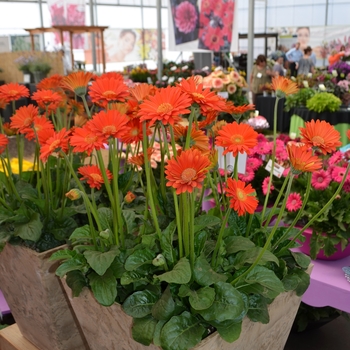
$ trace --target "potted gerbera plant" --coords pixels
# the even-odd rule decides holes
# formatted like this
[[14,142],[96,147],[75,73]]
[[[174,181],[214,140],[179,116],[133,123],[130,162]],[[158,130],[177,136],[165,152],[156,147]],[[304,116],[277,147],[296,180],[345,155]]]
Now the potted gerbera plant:
[[[104,109],[94,114],[82,128],[75,128],[70,136],[56,134],[55,143],[49,142],[51,150],[59,153],[69,167],[75,182],[67,196],[72,200],[85,205],[89,223],[76,229],[70,237],[74,247],[57,252],[51,258],[63,261],[56,272],[61,277],[66,276],[66,283],[72,290],[71,302],[92,349],[109,349],[118,347],[141,349],[149,345],[154,349],[184,349],[209,347],[236,348],[234,341],[251,342],[256,347],[261,339],[240,338],[241,331],[246,334],[248,321],[268,323],[270,317],[283,326],[273,330],[283,346],[289,331],[286,324],[291,325],[300,299],[295,304],[293,310],[285,311],[281,317],[268,312],[268,306],[277,296],[286,306],[286,292],[295,291],[299,297],[308,286],[309,277],[306,271],[311,260],[304,255],[290,251],[303,231],[279,225],[287,203],[294,177],[305,172],[310,173],[321,169],[322,163],[309,147],[292,144],[287,147],[291,168],[272,209],[267,210],[268,198],[272,183],[272,172],[267,185],[267,195],[261,213],[255,213],[259,202],[251,185],[238,179],[238,162],[243,152],[249,153],[258,143],[258,134],[249,126],[244,124],[219,122],[216,137],[204,131],[211,129],[219,112],[232,110],[232,106],[191,78],[174,87],[156,90],[144,83],[128,90],[116,77],[95,79],[88,91],[91,101]],[[92,161],[97,157],[96,165],[86,165],[76,170],[70,165],[68,151],[59,145],[70,143],[70,152],[84,154]],[[223,147],[223,155],[231,154],[235,157],[232,173],[225,169],[222,176],[218,173],[216,148],[209,146]],[[298,91],[294,84],[281,76],[273,81],[278,101],[281,96]],[[204,191],[209,188],[212,192],[217,205],[206,214],[201,210]],[[70,88],[82,97],[81,84],[70,75]],[[160,152],[156,169],[150,165],[156,141]],[[327,209],[341,189],[344,179],[330,200],[315,217]],[[276,129],[272,149],[272,169],[274,169],[276,149]],[[109,149],[109,159],[102,159],[101,150],[106,143]],[[269,227],[270,218],[278,213],[275,225]],[[101,318],[104,309],[108,313]]]

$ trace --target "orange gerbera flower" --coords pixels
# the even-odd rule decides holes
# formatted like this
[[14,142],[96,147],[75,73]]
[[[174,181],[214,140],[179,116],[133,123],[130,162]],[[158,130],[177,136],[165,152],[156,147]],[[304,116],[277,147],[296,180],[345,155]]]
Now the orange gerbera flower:
[[135,85],[135,86],[129,89],[130,94],[131,98],[139,102],[142,102],[150,96],[154,96],[154,95],[157,90],[158,89],[154,86],[146,83],[142,83],[142,84]]
[[43,162],[47,161],[49,156],[60,151],[67,152],[68,148],[68,136],[70,132],[64,128],[58,132],[54,133],[53,136],[49,137],[46,141],[42,146],[40,150],[40,158]]
[[73,92],[78,96],[85,96],[87,92],[87,88],[88,84],[92,79],[94,75],[89,72],[80,71],[71,73],[67,76],[66,76],[62,79],[61,86],[65,89],[69,90]]
[[2,154],[6,148],[6,145],[7,147],[9,141],[8,140],[7,136],[6,136],[2,134],[0,134],[0,154]]
[[228,101],[226,104],[226,111],[231,114],[242,114],[248,111],[250,111],[255,110],[255,106],[252,104],[248,104],[240,106],[236,106],[231,102],[233,101]]
[[70,138],[70,144],[74,147],[72,152],[86,152],[89,157],[94,150],[99,150],[104,148],[104,143],[107,142],[106,138],[97,136],[96,133],[91,130],[86,123],[85,126],[81,128],[75,128],[73,134]]
[[[203,152],[204,153],[208,153],[209,151],[209,139],[206,135],[204,131],[195,128],[195,127],[194,123],[191,129],[190,140],[190,146]],[[176,141],[180,141],[181,145],[184,145],[186,140],[188,129],[188,128],[189,127],[178,124],[174,126],[174,136]]]
[[198,121],[198,128],[201,129],[205,128],[206,127],[215,122],[216,119],[220,113],[220,111],[214,110],[207,110],[205,114],[205,119],[200,121]]
[[336,151],[336,148],[342,145],[340,138],[340,134],[332,125],[325,121],[315,120],[310,121],[305,123],[305,128],[300,127],[300,133],[302,138],[301,142],[305,143],[306,145],[317,149],[324,154],[330,153]]
[[63,78],[64,77],[58,74],[55,74],[51,76],[46,78],[45,78],[38,83],[36,87],[37,87],[37,90],[60,90],[61,88],[61,83]]
[[11,117],[11,128],[16,129],[20,132],[24,129],[30,127],[34,119],[34,117],[39,116],[39,113],[38,108],[31,104],[27,105],[29,106],[24,106],[19,108],[16,113],[16,114]]
[[254,131],[252,127],[246,124],[238,124],[236,121],[231,124],[227,124],[222,127],[218,132],[215,143],[218,146],[225,148],[223,155],[232,152],[234,157],[237,157],[238,152],[242,153],[246,152],[248,154],[250,153],[250,149],[257,145],[257,138],[258,134]]
[[50,128],[51,129],[44,129],[38,130],[38,132],[37,133],[40,146],[44,145],[46,142],[48,140],[55,135],[55,130]]
[[17,83],[9,83],[1,86],[0,87],[0,99],[2,99],[8,102],[14,101],[19,99],[22,97],[28,97],[29,95],[29,90],[24,86]]
[[295,144],[287,143],[287,150],[291,164],[291,167],[294,174],[299,174],[302,172],[312,172],[318,170],[322,168],[322,162],[318,157],[313,155],[312,150],[307,146],[299,146]]
[[[130,164],[137,165],[135,166],[142,167],[144,164],[144,154],[142,153],[140,153],[136,155],[129,158],[127,161]],[[147,151],[147,156],[150,161],[151,157],[153,150],[152,148],[148,148]]]
[[256,192],[252,187],[250,183],[246,185],[244,181],[228,178],[226,190],[226,195],[231,198],[230,201],[230,207],[236,211],[239,216],[241,216],[247,213],[252,214],[254,213],[258,205],[258,201],[256,197]]
[[84,111],[84,106],[80,103],[72,99],[70,99],[69,101],[68,99],[68,104],[72,112],[72,115],[80,115],[84,114],[85,110]]
[[0,109],[5,109],[7,105],[8,102],[3,98],[1,98],[0,101]]
[[11,128],[10,123],[8,122],[4,123],[3,126],[4,134],[7,136],[13,136],[17,133],[17,129]]
[[37,102],[39,106],[39,107],[44,109],[49,106],[50,106],[50,110],[56,110],[61,102],[63,101],[63,99],[61,95],[51,90],[41,90],[36,92],[32,95],[31,99]]
[[[87,184],[92,188],[96,188],[99,190],[104,182],[102,174],[100,169],[95,165],[87,165],[82,167],[78,168],[78,172],[82,175],[81,181],[86,180],[87,180]],[[111,173],[107,168],[106,171],[107,177],[109,181],[110,182],[113,177]]]
[[128,87],[121,81],[113,78],[108,78],[100,79],[100,78],[94,81],[89,89],[89,94],[91,98],[92,102],[97,103],[104,105],[111,102],[122,101],[129,95],[128,91]]
[[[121,137],[121,141],[124,143],[129,144],[135,142],[135,143],[143,140],[143,136],[142,125],[139,119],[137,118],[135,119],[131,119],[127,124],[128,129]],[[151,130],[147,128],[147,135],[151,135]]]
[[52,122],[45,117],[35,116],[31,125],[31,127],[26,128],[19,132],[25,134],[25,137],[29,140],[35,139],[41,130],[54,130],[54,126],[53,126]]
[[171,158],[166,166],[166,177],[168,181],[166,186],[175,188],[177,195],[186,192],[192,193],[193,189],[196,188],[200,189],[205,178],[211,163],[207,156],[203,155],[198,149],[189,149],[181,152],[181,154],[175,158]]
[[180,89],[190,97],[193,103],[195,103],[199,105],[204,115],[207,110],[216,110],[221,111],[225,109],[225,102],[214,92],[209,89],[203,89],[203,84],[197,84],[196,80],[193,76],[187,79],[183,79],[179,85],[178,85]]
[[276,76],[272,78],[272,89],[276,91],[276,95],[281,98],[286,96],[289,95],[297,93],[299,90],[298,85],[294,82],[289,79],[282,76]]
[[169,124],[172,125],[177,122],[181,120],[181,114],[187,114],[191,111],[187,109],[191,103],[191,99],[178,88],[169,86],[166,88],[164,88],[157,91],[154,96],[150,96],[148,100],[144,101],[140,106],[139,114],[141,117],[141,121],[150,121],[150,125],[152,125],[157,121],[161,121],[165,125]]
[[109,110],[107,111],[102,111],[94,115],[92,119],[88,123],[89,128],[100,138],[108,139],[110,137],[116,138],[120,138],[128,129],[127,125],[128,119],[126,115],[122,115],[116,110]]
[[104,73],[100,76],[95,79],[95,80],[107,78],[109,79],[111,78],[121,81],[119,82],[124,82],[124,78],[122,74],[115,72],[108,72]]

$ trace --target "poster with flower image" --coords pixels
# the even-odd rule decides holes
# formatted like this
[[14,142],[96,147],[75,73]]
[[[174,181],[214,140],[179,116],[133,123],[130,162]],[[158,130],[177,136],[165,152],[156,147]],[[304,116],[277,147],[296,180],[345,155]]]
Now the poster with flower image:
[[170,0],[171,6],[171,11],[173,20],[175,39],[176,45],[196,40],[198,38],[199,20],[199,11],[197,1],[193,0]]
[[215,1],[217,0],[204,0],[201,2],[200,19],[200,25],[198,46],[199,48],[218,52],[226,52],[230,51],[232,38],[233,22],[235,6],[235,0]]

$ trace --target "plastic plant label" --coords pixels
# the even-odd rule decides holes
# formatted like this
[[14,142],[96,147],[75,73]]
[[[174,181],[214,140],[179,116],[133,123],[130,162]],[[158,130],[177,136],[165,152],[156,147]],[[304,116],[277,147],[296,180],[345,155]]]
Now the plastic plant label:
[[168,84],[170,84],[174,83],[175,79],[175,77],[171,76],[173,77],[169,77]]
[[[246,153],[240,154],[242,153],[239,153],[238,158],[238,173],[245,174],[246,171],[247,155]],[[227,170],[231,172],[233,172],[235,163],[235,157],[233,157],[232,153],[227,153],[226,156],[226,162]],[[219,146],[220,147],[216,147],[216,148],[218,152],[218,167],[224,169],[225,167],[225,163],[223,154],[224,148]]]
[[221,91],[223,92],[218,92],[218,95],[226,99],[228,98],[228,92],[226,91]]
[[147,80],[148,84],[153,84],[151,77],[147,77]]
[[[285,169],[285,168],[280,165],[276,163],[275,162],[273,173],[276,177],[281,178]],[[272,160],[270,159],[267,164],[265,168],[268,172],[271,172],[272,164]]]

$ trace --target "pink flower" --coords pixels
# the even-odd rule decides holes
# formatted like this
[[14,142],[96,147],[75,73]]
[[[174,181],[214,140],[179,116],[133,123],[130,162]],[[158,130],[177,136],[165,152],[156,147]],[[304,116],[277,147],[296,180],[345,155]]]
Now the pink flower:
[[258,142],[268,142],[267,137],[266,139],[265,135],[261,134],[258,134],[257,138]]
[[284,178],[285,177],[289,174],[290,168],[285,168],[284,172],[283,173]]
[[216,78],[212,79],[212,87],[216,89],[222,89],[223,87],[223,80],[220,78]]
[[320,171],[315,171],[312,175],[311,182],[312,186],[317,190],[322,190],[326,189],[331,181],[331,177],[327,171],[323,170],[318,170]]
[[[262,186],[262,190],[264,195],[266,195],[267,194],[268,186],[269,181],[270,177],[266,177],[263,181]],[[271,193],[274,189],[275,189],[272,183],[271,182],[270,191],[270,195]]]
[[249,157],[247,161],[247,167],[248,167],[253,171],[257,170],[262,164],[263,163],[261,159],[256,158],[252,157]]
[[188,1],[184,1],[179,4],[176,8],[175,17],[175,24],[179,31],[186,34],[194,31],[197,25],[198,15],[195,6]]
[[302,202],[301,197],[299,193],[291,193],[288,198],[286,203],[286,207],[288,211],[296,211],[301,208],[302,204]]
[[337,151],[329,158],[328,163],[330,165],[334,165],[338,163],[343,160],[343,153],[341,151]]
[[332,179],[337,182],[340,183],[342,180],[346,171],[346,169],[342,167],[338,166],[335,166],[332,171],[331,174]]
[[238,176],[239,180],[243,181],[247,183],[252,181],[253,180],[255,175],[253,170],[247,168],[245,174],[238,174]]
[[261,155],[265,155],[271,152],[272,148],[272,144],[271,144],[268,142],[258,142],[258,144],[254,147],[251,150],[251,154],[255,154],[254,153]]
[[350,182],[345,182],[342,189],[343,189],[344,192],[349,193],[350,193]]

